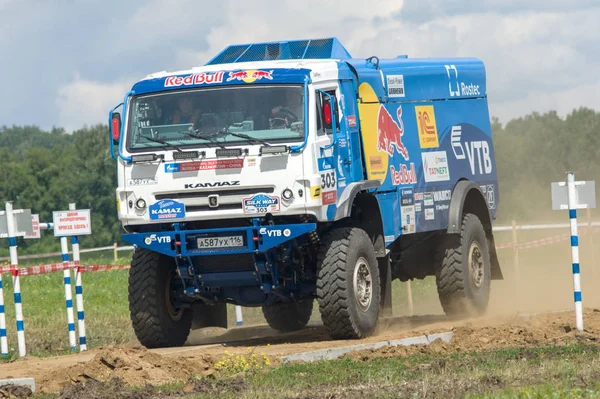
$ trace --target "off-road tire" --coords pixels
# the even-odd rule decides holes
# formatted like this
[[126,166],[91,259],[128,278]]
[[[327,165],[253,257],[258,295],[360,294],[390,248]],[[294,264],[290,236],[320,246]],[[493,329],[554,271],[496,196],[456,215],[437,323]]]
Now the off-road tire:
[[170,282],[169,273],[175,273],[175,264],[171,258],[146,249],[138,248],[134,252],[129,275],[129,302],[130,316],[135,334],[142,345],[148,348],[170,347],[181,346],[185,343],[190,332],[192,323],[192,311],[188,309],[178,309],[181,313],[176,316],[172,316],[167,304],[166,284]]
[[[436,270],[436,281],[439,299],[445,313],[450,316],[461,317],[479,316],[485,312],[489,301],[491,273],[489,250],[488,242],[484,228],[478,217],[473,214],[466,214],[462,217],[461,234],[450,234],[444,237],[441,241],[440,255],[441,261]],[[476,259],[480,259],[479,268],[482,273],[473,273],[468,258],[471,251]],[[480,275],[478,279],[472,275]],[[480,281],[477,285],[474,280]]]
[[[330,336],[335,339],[348,339],[363,338],[371,335],[376,326],[379,315],[381,296],[379,269],[373,245],[368,235],[364,230],[354,227],[341,227],[333,230],[324,237],[320,248],[318,260],[317,296],[322,320]],[[354,283],[354,273],[360,259],[364,260],[371,278],[371,297],[370,302],[362,311],[355,294]],[[360,269],[365,270],[361,265]]]
[[269,326],[274,329],[283,332],[289,332],[301,330],[306,326],[312,314],[314,299],[305,299],[305,300],[282,303],[276,303],[269,305],[262,305],[262,312]]

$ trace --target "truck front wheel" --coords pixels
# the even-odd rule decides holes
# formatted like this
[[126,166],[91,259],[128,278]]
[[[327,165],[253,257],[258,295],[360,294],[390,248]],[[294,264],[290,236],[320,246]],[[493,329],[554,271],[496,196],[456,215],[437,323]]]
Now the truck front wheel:
[[488,304],[490,292],[491,272],[489,250],[485,231],[481,222],[475,214],[465,214],[462,221],[461,233],[448,235],[442,241],[441,265],[437,265],[436,280],[438,293],[441,304],[446,314],[452,316],[477,316],[484,313]]
[[134,331],[141,344],[148,348],[181,346],[185,343],[191,329],[192,321],[192,310],[174,306],[172,299],[174,292],[174,283],[177,276],[175,268],[175,262],[170,258],[149,250],[138,248],[134,252],[129,275],[129,301],[130,315]]
[[283,332],[290,332],[299,330],[305,327],[310,319],[312,312],[314,299],[310,298],[305,300],[282,303],[276,303],[269,305],[263,305],[262,309],[264,317],[271,328]]
[[380,303],[380,280],[378,264],[373,245],[365,230],[353,227],[336,228],[323,238],[318,260],[317,296],[322,320],[330,336],[335,339],[344,339],[363,338],[369,336],[375,329],[379,315]]

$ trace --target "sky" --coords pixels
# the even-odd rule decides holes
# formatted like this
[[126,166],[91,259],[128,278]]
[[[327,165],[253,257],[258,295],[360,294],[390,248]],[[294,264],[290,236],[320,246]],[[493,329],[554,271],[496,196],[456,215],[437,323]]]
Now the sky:
[[255,0],[251,1],[153,0],[119,1],[113,0],[0,0],[0,73],[4,82],[0,105],[0,125],[35,125],[45,129],[60,127],[70,131],[98,123],[107,123],[108,110],[122,101],[124,95],[134,82],[155,71],[185,69],[203,64],[229,44],[329,37],[337,37],[355,58],[377,55],[382,58],[406,54],[410,57],[478,57],[485,62],[490,113],[504,123],[532,112],[544,113],[553,110],[564,116],[582,105],[600,111],[600,0],[380,0],[371,2],[352,0]]

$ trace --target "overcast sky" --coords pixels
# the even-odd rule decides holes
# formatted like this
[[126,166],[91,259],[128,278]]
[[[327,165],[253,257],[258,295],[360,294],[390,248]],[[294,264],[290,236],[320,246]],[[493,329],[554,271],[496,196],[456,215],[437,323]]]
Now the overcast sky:
[[0,105],[0,125],[37,125],[45,129],[55,126],[73,130],[87,124],[106,123],[108,110],[120,102],[128,88],[137,80],[154,71],[183,69],[202,64],[228,44],[337,36],[354,57],[394,57],[400,54],[418,57],[474,56],[486,62],[491,113],[503,122],[536,111],[557,110],[562,116],[581,105],[600,110],[600,0],[380,0],[371,2],[351,0],[255,0],[251,1],[157,0],[118,1],[114,0],[0,0],[0,71],[4,81]]

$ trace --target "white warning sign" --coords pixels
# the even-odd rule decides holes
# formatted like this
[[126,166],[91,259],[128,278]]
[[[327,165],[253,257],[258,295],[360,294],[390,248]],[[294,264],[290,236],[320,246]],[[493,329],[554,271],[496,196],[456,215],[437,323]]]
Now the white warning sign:
[[54,235],[58,237],[65,236],[91,235],[91,224],[90,209],[80,210],[58,211],[53,212]]
[[26,239],[37,239],[41,238],[41,233],[40,229],[39,216],[38,214],[33,214],[31,215],[32,221],[32,226],[33,232],[31,235],[27,234],[23,237]]

